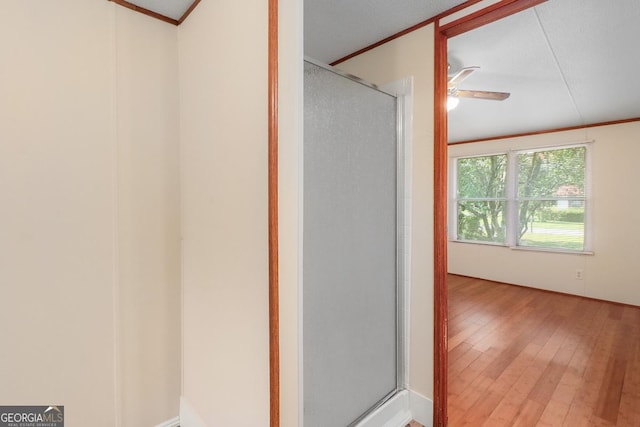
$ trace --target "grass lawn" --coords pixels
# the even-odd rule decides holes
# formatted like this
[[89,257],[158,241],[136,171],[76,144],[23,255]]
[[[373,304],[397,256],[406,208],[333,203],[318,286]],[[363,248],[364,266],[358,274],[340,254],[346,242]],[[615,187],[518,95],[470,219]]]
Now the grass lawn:
[[558,221],[552,222],[546,222],[534,221],[533,225],[534,233],[536,228],[547,229],[572,230],[584,230],[584,223],[580,222],[581,223],[575,222],[562,222]]
[[530,225],[530,228],[520,240],[520,245],[525,246],[559,248],[573,250],[583,250],[584,246],[584,223],[560,222],[534,222],[532,229]]

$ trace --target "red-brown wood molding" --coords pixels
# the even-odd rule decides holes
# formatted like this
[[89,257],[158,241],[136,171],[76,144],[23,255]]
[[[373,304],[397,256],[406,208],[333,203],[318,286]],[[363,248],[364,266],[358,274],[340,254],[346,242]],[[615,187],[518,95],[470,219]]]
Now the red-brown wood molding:
[[505,135],[483,138],[453,142],[449,143],[448,146],[473,143],[490,141],[504,139],[522,137],[537,135],[560,132],[604,126],[615,125],[640,121],[640,117],[636,118],[633,118],[618,120],[603,122],[593,123],[582,125],[578,125],[560,128],[554,128],[542,130]]
[[202,0],[195,0],[192,4],[185,12],[178,21],[178,25],[182,24],[185,20],[191,13],[196,7],[200,2]]
[[434,352],[434,403],[433,426],[438,427],[447,426],[448,335],[448,328],[447,267],[447,153],[447,112],[446,108],[447,90],[447,38],[442,34],[436,22],[435,40],[434,123]]
[[[434,305],[434,403],[433,426],[442,427],[447,425],[448,336],[447,291],[447,172],[448,142],[446,100],[447,96],[447,39],[452,37],[493,22],[539,4],[547,0],[504,0],[439,27],[439,19],[449,15],[439,16],[435,23],[434,106]],[[468,1],[463,7],[470,6]]]
[[447,37],[452,37],[472,30],[491,23],[506,17],[535,6],[548,0],[504,0],[499,2],[442,26],[440,31]]
[[125,0],[107,0],[113,2],[119,5],[127,8],[132,10],[146,15],[163,21],[175,25],[179,25],[179,21],[144,8],[133,4]]
[[452,8],[436,16],[423,21],[412,26],[406,29],[396,33],[384,39],[367,46],[357,51],[347,55],[331,63],[330,62],[331,67],[376,48],[391,41],[401,37],[426,26],[433,23],[443,17],[449,15],[481,1],[483,0],[470,0],[462,4]]
[[279,322],[278,239],[278,0],[268,0],[268,234],[269,268],[268,286],[269,290],[269,363],[270,391],[270,427],[280,427],[280,389]]
[[195,0],[182,16],[177,20],[158,13],[142,7],[136,5],[125,0],[107,0],[113,2],[119,5],[135,11],[171,24],[175,25],[179,25],[184,21],[200,2],[202,0]]

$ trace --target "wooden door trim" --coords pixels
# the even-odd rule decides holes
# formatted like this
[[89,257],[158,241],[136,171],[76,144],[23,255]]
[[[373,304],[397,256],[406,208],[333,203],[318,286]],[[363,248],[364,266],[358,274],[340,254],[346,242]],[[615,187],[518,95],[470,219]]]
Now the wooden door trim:
[[269,366],[270,400],[270,427],[280,427],[280,386],[279,325],[278,236],[278,0],[268,0],[268,233],[269,267],[268,290],[269,296]]
[[447,426],[447,374],[448,348],[447,335],[448,331],[447,278],[447,196],[448,158],[446,101],[447,97],[447,42],[449,38],[488,24],[539,4],[547,0],[504,0],[440,27],[439,20],[436,20],[434,39],[435,46],[434,69],[434,402],[433,425],[437,427]]
[[447,179],[447,113],[446,109],[447,89],[447,38],[440,29],[436,21],[435,30],[434,110],[435,114],[434,123],[434,342],[434,426],[439,427],[447,425],[447,411],[448,347],[447,338],[448,334],[447,295],[446,277],[447,273]]
[[440,31],[448,38],[461,34],[491,23],[516,13],[535,6],[548,0],[503,0],[495,4],[460,18],[441,27]]

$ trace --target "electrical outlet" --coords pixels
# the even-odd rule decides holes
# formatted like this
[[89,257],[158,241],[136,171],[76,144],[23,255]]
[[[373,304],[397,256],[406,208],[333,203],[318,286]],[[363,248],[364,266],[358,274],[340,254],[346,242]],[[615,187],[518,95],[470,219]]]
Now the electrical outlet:
[[575,279],[578,280],[582,280],[583,278],[583,270],[581,269],[576,269],[575,274]]

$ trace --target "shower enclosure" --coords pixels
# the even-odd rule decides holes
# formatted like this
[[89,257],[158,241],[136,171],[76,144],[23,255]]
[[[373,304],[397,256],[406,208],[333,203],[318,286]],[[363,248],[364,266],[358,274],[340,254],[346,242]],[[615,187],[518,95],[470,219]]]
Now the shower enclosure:
[[403,388],[402,273],[402,190],[401,185],[402,153],[398,136],[398,98],[360,81],[306,60],[304,67],[303,256],[303,427],[332,427],[357,425],[366,416]]

